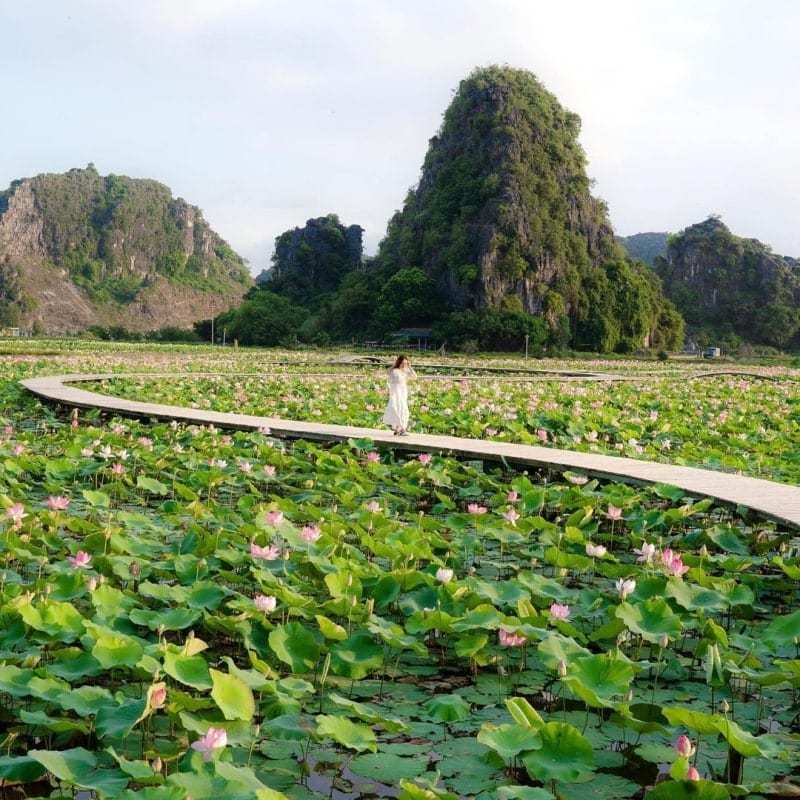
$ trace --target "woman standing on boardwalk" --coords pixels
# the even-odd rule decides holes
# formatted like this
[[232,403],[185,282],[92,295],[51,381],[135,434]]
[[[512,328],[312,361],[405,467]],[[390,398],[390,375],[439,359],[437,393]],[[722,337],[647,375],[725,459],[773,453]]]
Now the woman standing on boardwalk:
[[392,426],[395,435],[407,435],[409,425],[408,392],[408,380],[417,377],[406,355],[400,354],[388,374],[388,384],[389,400],[383,416],[383,423]]

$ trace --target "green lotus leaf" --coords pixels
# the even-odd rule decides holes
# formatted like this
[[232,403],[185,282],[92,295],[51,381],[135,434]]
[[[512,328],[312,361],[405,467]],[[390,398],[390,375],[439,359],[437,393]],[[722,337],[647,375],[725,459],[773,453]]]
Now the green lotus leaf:
[[567,673],[563,680],[574,694],[592,707],[614,707],[614,698],[625,696],[637,671],[636,666],[629,661],[621,658],[613,652],[580,657],[567,662]]
[[420,786],[409,781],[404,780],[400,782],[400,793],[397,800],[459,800],[459,796],[446,790],[437,788],[434,786]]
[[214,582],[197,582],[192,586],[186,601],[189,606],[195,608],[201,608],[206,610],[213,611],[217,609],[225,598],[230,595],[230,591]]
[[207,661],[201,655],[185,655],[172,649],[168,649],[164,654],[164,670],[170,677],[183,684],[199,690],[209,689],[213,686]]
[[26,624],[35,630],[45,633],[52,639],[63,642],[72,642],[84,633],[84,618],[72,603],[45,600],[38,605],[34,605],[30,601],[19,604],[16,609]]
[[323,615],[315,615],[315,619],[319,627],[320,631],[326,640],[342,641],[347,638],[347,632],[343,626],[335,623],[327,617]]
[[146,698],[140,700],[136,699],[125,699],[119,698],[123,701],[114,706],[104,705],[98,709],[95,719],[95,724],[98,737],[103,738],[107,736],[114,738],[123,738],[129,735],[133,728],[147,715],[148,709]]
[[685,727],[701,735],[708,735],[717,732],[717,722],[718,718],[714,715],[676,706],[662,708],[662,712],[669,724],[675,727]]
[[31,670],[18,667],[14,665],[0,664],[0,689],[14,697],[34,697],[57,704],[63,694],[68,693],[72,687],[64,681],[51,677],[42,677]]
[[382,617],[371,615],[367,623],[367,629],[375,636],[382,640],[387,646],[402,650],[409,649],[421,656],[425,656],[428,651],[425,645],[414,636],[406,635],[402,626],[393,623]]
[[424,705],[425,710],[431,719],[437,722],[445,723],[458,722],[468,718],[470,714],[471,708],[470,704],[457,694],[450,694],[446,695],[437,695],[427,701]]
[[137,475],[136,487],[152,494],[155,494],[161,496],[166,495],[169,491],[169,486],[156,479],[141,475]]
[[493,750],[508,762],[526,750],[537,749],[542,746],[542,739],[538,732],[531,728],[515,724],[504,724],[499,726],[484,724],[478,733],[477,740]]
[[551,792],[542,788],[538,787],[511,785],[499,786],[495,792],[499,800],[552,800],[553,796]]
[[316,736],[316,729],[308,723],[301,714],[285,714],[263,721],[262,726],[262,732],[272,740],[285,741],[307,742]]
[[735,721],[716,715],[715,720],[716,728],[733,749],[748,758],[760,756],[771,758],[778,758],[783,751],[779,740],[775,735],[765,734],[757,737],[742,729]]
[[503,620],[503,617],[494,605],[483,603],[472,609],[459,620],[451,625],[451,629],[456,632],[466,631],[475,629],[486,630],[495,630],[499,628]]
[[46,771],[46,767],[37,760],[28,755],[15,756],[5,755],[0,755],[0,779],[9,782],[17,782],[23,784],[31,783],[36,781],[44,775]]
[[339,707],[349,712],[351,716],[356,717],[362,721],[371,725],[379,725],[388,731],[395,732],[403,732],[408,730],[408,725],[396,717],[389,717],[372,709],[372,708],[364,704],[343,697],[335,693],[329,693],[327,699]]
[[116,753],[113,747],[107,747],[106,750],[114,760],[122,772],[127,775],[138,784],[146,785],[149,784],[159,784],[163,783],[163,777],[159,772],[155,772],[149,762],[145,760],[130,760]]
[[590,655],[590,651],[577,644],[572,638],[563,636],[562,634],[553,632],[538,645],[537,651],[545,665],[548,669],[557,670],[562,661],[567,664],[580,657]]
[[454,646],[454,650],[459,657],[471,659],[475,657],[486,649],[489,642],[489,635],[482,632],[475,632],[463,635],[459,637]]
[[314,634],[301,623],[292,621],[284,625],[280,625],[269,633],[268,641],[271,648],[277,657],[295,672],[302,673],[314,668],[319,660],[320,646]]
[[41,764],[58,779],[78,787],[98,792],[102,796],[116,797],[126,788],[129,778],[117,769],[99,769],[95,757],[82,747],[58,751],[32,749],[28,754]]
[[682,607],[688,611],[700,610],[706,613],[712,613],[724,611],[729,608],[729,602],[722,593],[712,589],[705,588],[680,580],[669,580],[666,586],[665,593],[667,597],[671,597]]
[[22,722],[28,725],[46,729],[56,733],[73,732],[79,732],[84,735],[88,735],[90,731],[90,727],[89,723],[78,720],[61,717],[52,717],[42,711],[28,711],[23,708],[19,710],[19,717]]
[[106,669],[111,669],[125,666],[132,667],[136,665],[145,653],[141,643],[132,637],[113,632],[108,632],[99,636],[95,641],[91,649],[92,656]]
[[252,691],[242,679],[237,676],[222,672],[211,668],[210,673],[212,684],[211,696],[217,705],[226,720],[251,720],[255,713],[255,702]]
[[83,497],[89,505],[95,508],[109,508],[111,505],[111,499],[107,493],[99,491],[84,489],[81,493]]
[[559,722],[548,722],[537,731],[541,739],[541,747],[535,750],[527,750],[519,756],[531,778],[542,782],[553,781],[571,782],[590,772],[594,765],[594,753],[591,745],[575,726]]
[[647,641],[657,644],[665,635],[674,640],[680,636],[682,628],[680,619],[665,600],[657,598],[651,598],[634,604],[623,602],[617,607],[615,614],[624,621],[627,627],[633,632],[639,634]]
[[647,795],[648,800],[730,800],[731,795],[724,785],[705,780],[694,781],[690,780],[670,781],[662,782],[654,787]]
[[360,680],[375,671],[383,662],[383,647],[375,642],[371,634],[365,631],[359,631],[345,641],[333,644],[330,649],[331,659],[330,667],[333,674],[349,678],[353,680]]
[[517,580],[524,586],[537,598],[548,603],[553,601],[564,602],[570,602],[573,598],[573,593],[561,583],[538,573],[527,571],[522,571],[517,575]]
[[202,611],[184,606],[159,610],[134,609],[130,611],[129,618],[134,624],[146,627],[154,631],[161,629],[167,631],[183,630],[194,625],[201,616]]
[[104,687],[92,685],[84,685],[73,689],[62,697],[59,702],[59,706],[66,710],[71,710],[81,717],[87,717],[97,713],[101,706],[116,706],[117,704],[110,691]]
[[377,752],[377,741],[374,733],[369,726],[359,723],[354,723],[342,717],[327,715],[320,715],[316,717],[317,723],[317,737],[329,737],[343,746],[361,752],[366,751]]
[[776,651],[780,648],[790,647],[794,649],[800,630],[800,609],[790,614],[775,617],[761,634],[760,638],[767,646]]
[[795,581],[800,581],[800,565],[788,564],[781,556],[777,556],[772,559],[772,564],[780,569],[791,579]]

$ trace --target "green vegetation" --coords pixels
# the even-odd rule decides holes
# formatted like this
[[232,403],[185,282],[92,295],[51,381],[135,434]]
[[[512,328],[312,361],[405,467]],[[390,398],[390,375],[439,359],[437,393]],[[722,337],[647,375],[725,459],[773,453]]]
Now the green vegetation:
[[772,253],[769,247],[756,240],[737,237],[714,215],[703,222],[689,227],[677,235],[669,238],[666,257],[656,259],[656,270],[663,282],[665,291],[683,316],[689,329],[700,345],[721,343],[727,352],[738,352],[740,343],[747,342],[782,349],[800,347],[800,311],[796,305],[800,294],[800,281],[794,261]]

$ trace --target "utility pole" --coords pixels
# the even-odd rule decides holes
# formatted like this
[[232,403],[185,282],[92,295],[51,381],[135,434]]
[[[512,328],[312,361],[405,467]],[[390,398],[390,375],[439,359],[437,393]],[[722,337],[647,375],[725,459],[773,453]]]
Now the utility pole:
[[211,303],[211,345],[214,346],[214,314],[215,310],[214,305],[214,299],[212,296]]

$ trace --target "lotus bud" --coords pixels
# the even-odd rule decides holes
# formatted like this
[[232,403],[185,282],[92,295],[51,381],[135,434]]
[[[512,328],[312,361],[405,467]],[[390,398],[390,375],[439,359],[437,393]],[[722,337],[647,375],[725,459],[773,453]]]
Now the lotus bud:
[[730,707],[728,701],[724,698],[723,698],[720,705],[721,710],[723,714],[728,714],[730,710]]
[[558,669],[558,673],[559,677],[563,679],[567,674],[567,665],[563,659],[559,661]]

